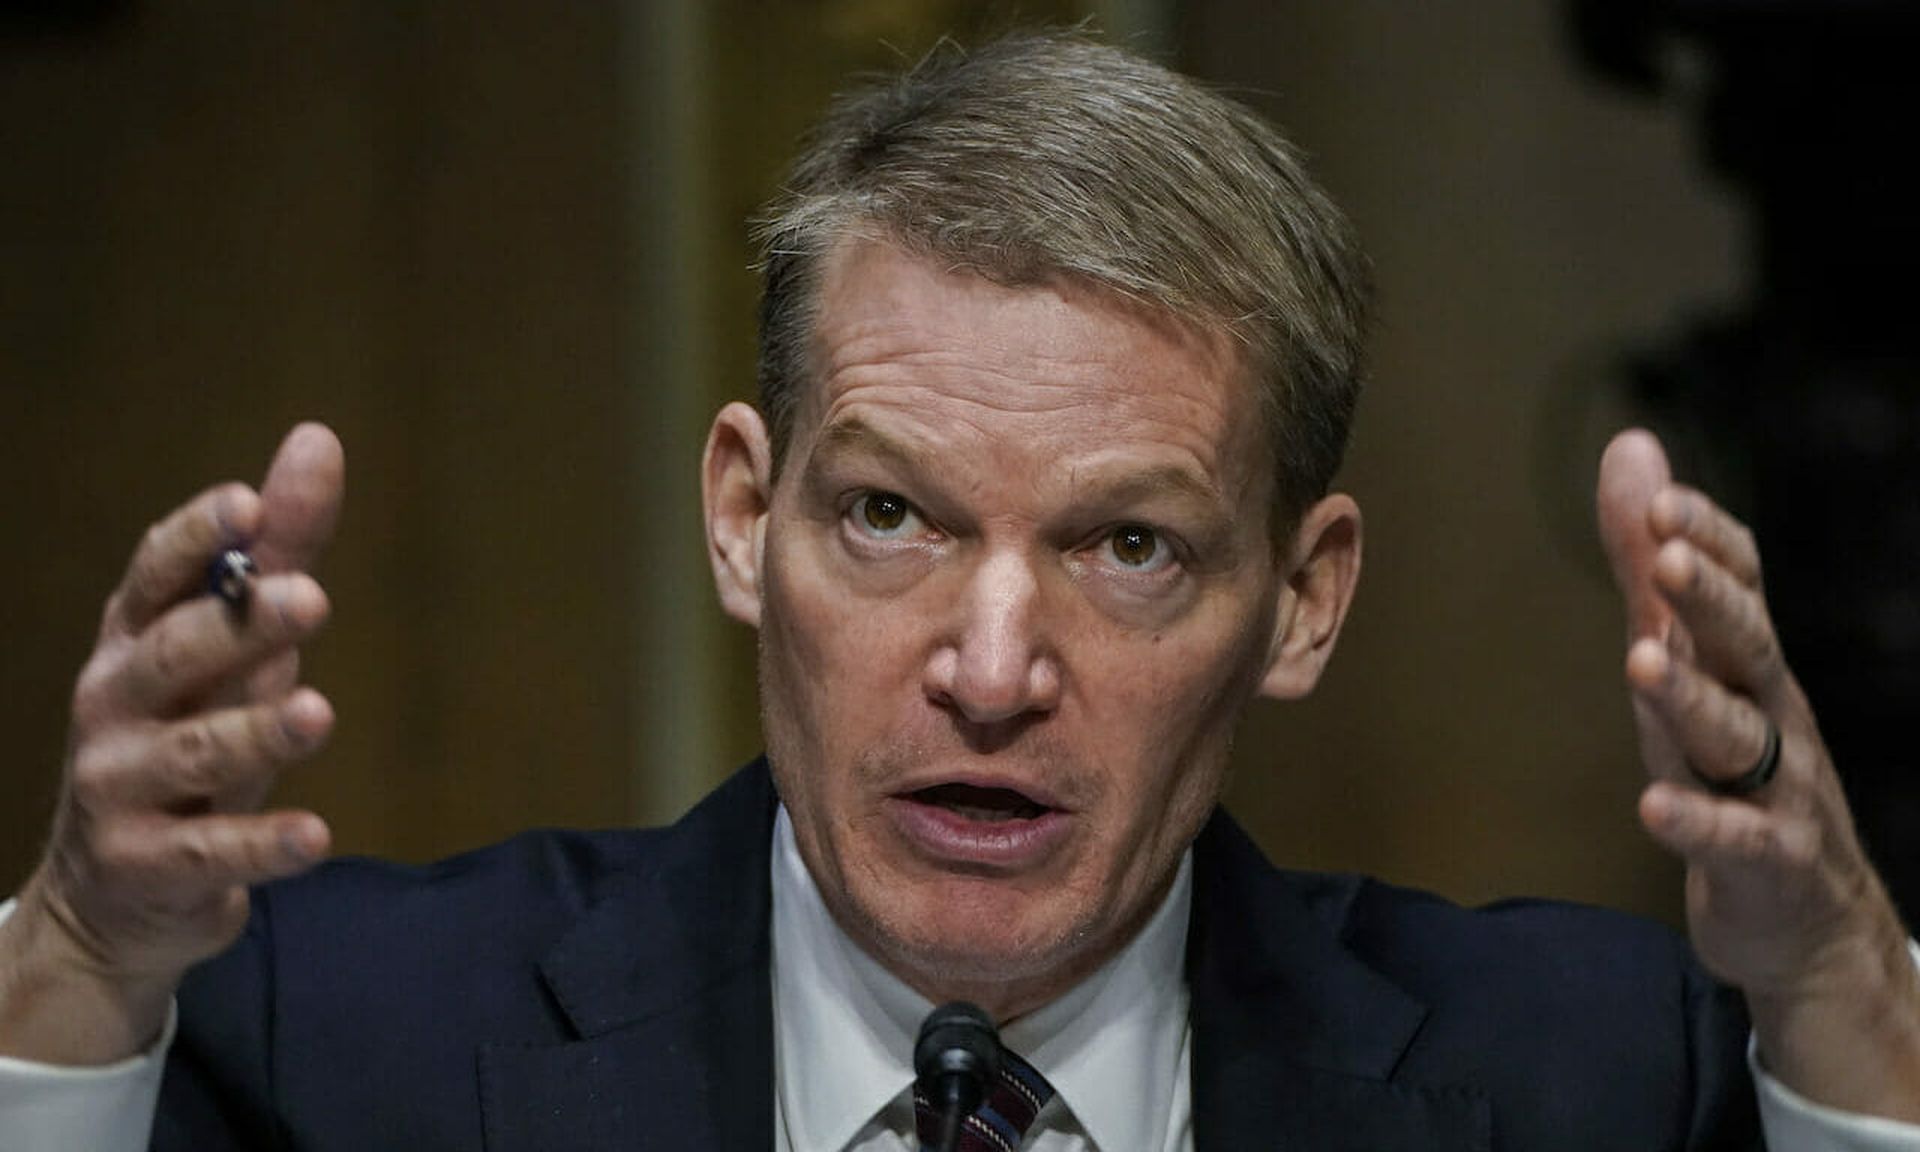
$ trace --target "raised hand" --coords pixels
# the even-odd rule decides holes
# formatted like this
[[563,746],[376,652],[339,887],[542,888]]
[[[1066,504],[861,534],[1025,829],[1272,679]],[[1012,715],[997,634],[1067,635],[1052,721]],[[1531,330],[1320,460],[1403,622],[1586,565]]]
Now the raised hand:
[[[1640,799],[1640,818],[1652,836],[1687,863],[1687,916],[1696,952],[1715,975],[1745,991],[1766,1066],[1789,1087],[1830,1106],[1920,1121],[1920,987],[1897,913],[1859,844],[1843,792],[1807,700],[1785,662],[1765,602],[1758,552],[1749,530],[1700,492],[1673,483],[1664,453],[1653,435],[1631,430],[1616,437],[1602,459],[1597,496],[1598,523],[1630,621],[1626,669],[1649,785]],[[1777,771],[1762,785],[1754,772],[1776,739]]]
[[[131,1055],[159,1033],[173,988],[191,965],[225,948],[245,927],[248,885],[300,872],[325,856],[330,834],[311,812],[260,811],[279,769],[315,751],[333,727],[332,708],[318,692],[298,684],[298,645],[317,632],[329,613],[325,593],[307,572],[331,537],[344,491],[343,453],[331,430],[309,423],[284,440],[258,493],[237,483],[210,489],[148,530],[104,611],[98,641],[76,684],[62,794],[49,847],[0,934],[0,1053],[53,1063],[98,1064]],[[249,547],[260,569],[244,612],[204,594],[207,564],[222,548]]]

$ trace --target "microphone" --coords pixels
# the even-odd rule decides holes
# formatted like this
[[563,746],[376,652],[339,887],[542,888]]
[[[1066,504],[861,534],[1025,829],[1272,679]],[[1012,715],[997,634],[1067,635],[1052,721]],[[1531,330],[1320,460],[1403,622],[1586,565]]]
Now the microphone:
[[980,1106],[999,1068],[1000,1042],[991,1018],[973,1004],[955,1001],[939,1006],[929,1013],[919,1031],[914,1050],[916,1085],[941,1116],[939,1142],[923,1152],[955,1152],[963,1120]]

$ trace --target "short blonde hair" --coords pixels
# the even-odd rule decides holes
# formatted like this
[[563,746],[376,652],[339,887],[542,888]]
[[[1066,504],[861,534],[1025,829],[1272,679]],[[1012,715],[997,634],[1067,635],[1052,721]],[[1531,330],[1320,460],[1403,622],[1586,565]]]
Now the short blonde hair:
[[970,52],[943,46],[904,75],[839,97],[808,140],[780,196],[757,221],[763,271],[758,384],[779,461],[812,370],[813,305],[823,260],[842,237],[873,234],[1009,285],[1033,284],[1061,275],[1079,278],[1187,321],[1227,332],[1246,349],[1244,360],[1258,384],[1276,463],[1275,521],[1287,531],[1328,490],[1345,450],[1362,374],[1371,271],[1348,222],[1306,172],[1298,151],[1252,111],[1176,73],[1075,32],[1043,32],[1007,37]]

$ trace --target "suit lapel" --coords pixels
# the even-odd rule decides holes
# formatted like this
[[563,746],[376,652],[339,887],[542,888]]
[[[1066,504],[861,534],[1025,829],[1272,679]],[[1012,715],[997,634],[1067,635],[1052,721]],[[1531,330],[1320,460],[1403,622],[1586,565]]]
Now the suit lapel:
[[664,1152],[717,1148],[764,1149],[772,1147],[772,1022],[768,934],[769,860],[774,795],[763,765],[740,774],[667,833],[657,868],[624,880],[589,910],[539,965],[547,989],[579,1038],[556,1046],[485,1045],[477,1055],[488,1152]]
[[1396,1081],[1394,1072],[1425,1018],[1425,1006],[1346,951],[1340,941],[1351,885],[1334,883],[1316,894],[1272,867],[1230,819],[1217,813],[1196,844],[1194,908],[1188,959],[1194,1051],[1192,1076],[1196,1149],[1275,1148],[1304,1152],[1483,1151],[1490,1145],[1490,1114],[1486,1099],[1473,1088]]
[[[476,1056],[488,1152],[667,1152],[772,1148],[773,1097],[769,863],[774,794],[763,764],[740,774],[667,833],[657,867],[622,881],[590,909],[539,965],[548,992],[579,1038],[555,1045],[485,1044]],[[1346,907],[1338,887],[1310,893],[1270,865],[1229,819],[1217,813],[1196,845],[1195,896],[1188,960],[1194,1042],[1193,1099],[1197,1150],[1273,1148],[1313,1152],[1485,1152],[1491,1139],[1488,1102],[1473,1088],[1396,1082],[1392,1074],[1425,1018],[1424,1006],[1351,955],[1338,941]]]

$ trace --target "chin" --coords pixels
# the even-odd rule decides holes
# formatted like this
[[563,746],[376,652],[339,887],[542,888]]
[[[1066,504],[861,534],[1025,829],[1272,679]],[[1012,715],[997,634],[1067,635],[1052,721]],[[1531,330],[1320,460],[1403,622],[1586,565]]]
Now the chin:
[[835,910],[845,929],[887,968],[934,1002],[959,998],[977,1001],[1001,1018],[1027,1010],[1065,991],[1097,966],[1102,936],[1086,912],[1051,900],[1038,900],[983,878],[949,877],[931,883],[900,880],[890,884],[874,876],[883,893],[848,893],[848,908]]

